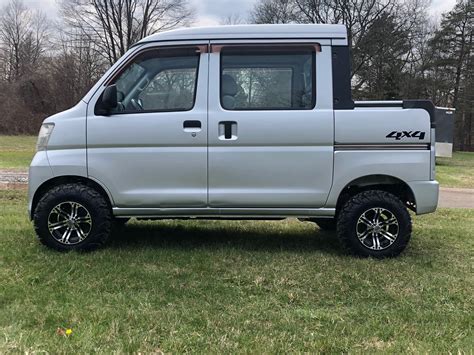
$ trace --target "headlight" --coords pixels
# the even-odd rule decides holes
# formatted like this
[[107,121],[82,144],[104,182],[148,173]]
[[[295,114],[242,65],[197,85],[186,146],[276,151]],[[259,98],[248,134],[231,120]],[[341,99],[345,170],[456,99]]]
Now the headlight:
[[46,149],[49,139],[54,127],[54,123],[43,123],[41,127],[38,137],[36,148],[37,151],[41,151]]

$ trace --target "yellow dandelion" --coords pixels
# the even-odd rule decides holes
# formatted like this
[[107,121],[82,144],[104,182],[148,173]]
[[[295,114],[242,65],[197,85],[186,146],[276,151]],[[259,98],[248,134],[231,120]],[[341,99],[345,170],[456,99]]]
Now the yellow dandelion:
[[66,328],[65,334],[69,336],[70,335],[72,334],[72,329],[68,328],[67,330]]

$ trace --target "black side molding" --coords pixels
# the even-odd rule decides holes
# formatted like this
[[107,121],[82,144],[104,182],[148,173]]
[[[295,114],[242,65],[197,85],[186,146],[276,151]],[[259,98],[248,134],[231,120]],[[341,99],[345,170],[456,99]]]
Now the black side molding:
[[352,100],[351,87],[351,71],[350,50],[349,46],[332,46],[332,73],[333,95],[333,109],[342,109],[346,110],[354,108],[354,101]]
[[359,102],[356,101],[355,103],[355,107],[402,107],[402,101],[398,102],[399,101],[389,102],[379,102],[375,101],[373,102],[369,101]]
[[402,106],[404,109],[413,108],[417,108],[426,110],[429,114],[430,116],[431,128],[435,128],[436,127],[435,116],[435,107],[432,101],[430,100],[403,100],[403,102]]

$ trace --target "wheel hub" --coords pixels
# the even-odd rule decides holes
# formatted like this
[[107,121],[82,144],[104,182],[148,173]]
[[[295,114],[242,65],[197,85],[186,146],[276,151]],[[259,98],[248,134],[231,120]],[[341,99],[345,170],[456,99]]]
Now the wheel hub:
[[48,228],[51,235],[58,243],[69,245],[78,244],[88,237],[92,228],[92,219],[88,210],[81,203],[70,201],[61,202],[52,209],[48,217]]
[[399,233],[399,227],[398,220],[392,212],[384,208],[376,207],[367,210],[363,213],[362,213],[357,222],[356,227],[356,233],[359,240],[364,247],[373,250],[382,250],[391,246],[397,238]]

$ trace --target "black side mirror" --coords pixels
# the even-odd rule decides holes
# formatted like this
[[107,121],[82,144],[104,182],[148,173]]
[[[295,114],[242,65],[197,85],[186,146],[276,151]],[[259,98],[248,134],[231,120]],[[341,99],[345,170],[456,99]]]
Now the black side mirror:
[[117,107],[118,105],[117,93],[117,89],[116,85],[110,85],[104,90],[102,98],[102,108],[107,111],[109,111]]

